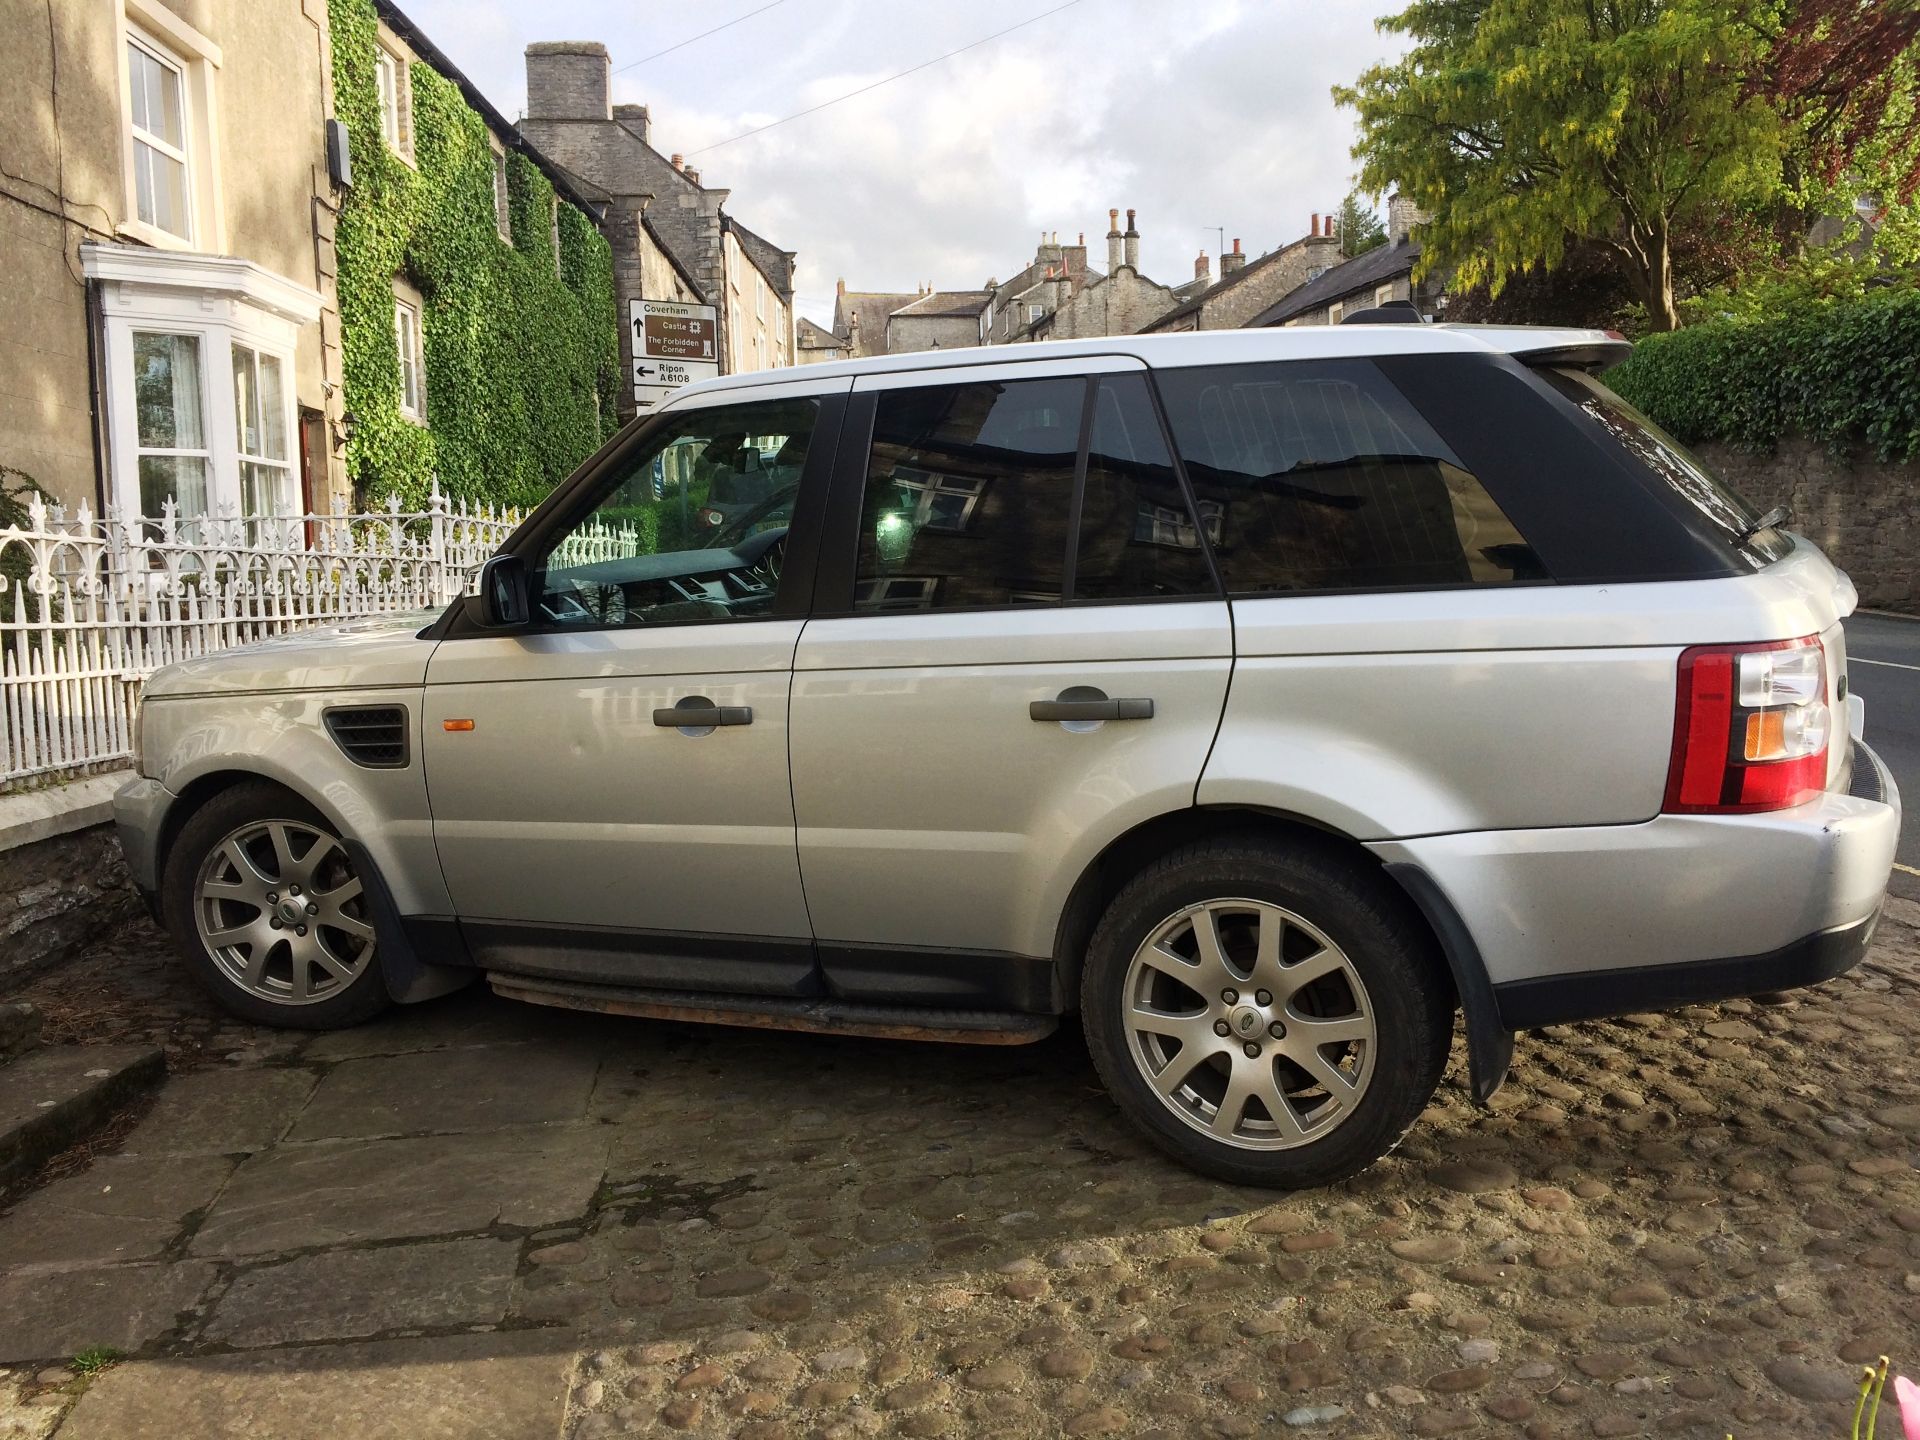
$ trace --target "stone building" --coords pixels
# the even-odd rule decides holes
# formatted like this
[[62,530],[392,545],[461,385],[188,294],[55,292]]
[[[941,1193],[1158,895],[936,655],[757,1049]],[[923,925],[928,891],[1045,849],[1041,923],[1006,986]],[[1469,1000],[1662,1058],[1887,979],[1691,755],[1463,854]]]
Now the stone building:
[[[604,44],[564,40],[532,44],[526,48],[527,112],[519,130],[543,152],[610,198],[606,229],[614,251],[617,305],[624,318],[632,300],[682,298],[718,307],[721,373],[736,373],[795,364],[792,255],[741,224],[726,210],[729,189],[705,186],[697,169],[653,147],[649,107],[611,102],[609,58]],[[647,261],[648,246],[667,252],[677,276],[671,293],[655,294],[648,286],[667,284],[663,269]],[[631,372],[633,336],[623,325],[622,363]],[[623,415],[633,408],[630,394],[623,399]]]
[[13,490],[25,476],[63,503],[154,514],[171,498],[185,515],[251,504],[322,505],[345,484],[338,442],[339,323],[330,285],[336,192],[326,168],[329,27],[325,0],[97,0],[53,5],[8,27],[7,85],[0,87],[0,441],[0,483]]
[[1004,284],[990,279],[986,287],[993,295],[986,322],[987,344],[1008,343],[1058,308],[1063,297],[1102,277],[1088,267],[1084,233],[1074,245],[1061,245],[1057,232],[1043,232],[1033,260]]
[[1411,302],[1422,316],[1432,321],[1445,307],[1445,285],[1439,276],[1416,282],[1412,277],[1422,250],[1413,232],[1422,218],[1410,201],[1395,193],[1388,202],[1387,243],[1334,266],[1300,286],[1247,322],[1250,327],[1338,324],[1347,314],[1396,301]]
[[929,293],[929,286],[910,293],[851,291],[842,277],[837,281],[835,306],[832,329],[844,352],[840,358],[860,358],[887,353],[889,316],[896,310],[919,300]]
[[984,343],[983,317],[992,299],[991,290],[963,291],[943,291],[933,290],[888,313],[886,328],[886,352],[892,354],[910,353],[928,350],[976,347]]
[[1251,260],[1242,254],[1240,238],[1234,238],[1231,251],[1221,256],[1220,279],[1198,290],[1138,328],[1155,333],[1240,328],[1301,285],[1338,263],[1340,256],[1330,216],[1323,228],[1322,215],[1314,214],[1308,235]]
[[795,347],[796,363],[801,365],[831,361],[848,358],[845,342],[830,330],[801,315],[795,319]]
[[1109,211],[1107,274],[1089,277],[1084,284],[1074,285],[1071,275],[1061,275],[1048,311],[1013,338],[1033,341],[1058,340],[1136,333],[1177,299],[1173,289],[1143,276],[1138,268],[1140,238],[1134,209],[1126,210],[1127,230],[1120,231],[1117,209]]

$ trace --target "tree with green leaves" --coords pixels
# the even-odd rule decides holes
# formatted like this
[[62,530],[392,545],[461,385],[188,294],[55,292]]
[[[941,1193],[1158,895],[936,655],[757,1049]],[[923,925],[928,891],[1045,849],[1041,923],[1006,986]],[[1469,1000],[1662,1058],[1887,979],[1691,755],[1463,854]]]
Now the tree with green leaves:
[[1353,258],[1386,243],[1386,230],[1374,208],[1364,200],[1358,191],[1351,191],[1344,200],[1337,217],[1337,231],[1340,253],[1344,258]]
[[1432,217],[1423,230],[1422,272],[1451,270],[1459,287],[1483,285],[1495,295],[1512,276],[1557,265],[1570,244],[1588,240],[1617,255],[1653,330],[1675,328],[1675,235],[1710,217],[1764,200],[1778,188],[1788,127],[1778,110],[1748,84],[1783,27],[1786,0],[1416,0],[1379,25],[1414,42],[1403,59],[1373,68],[1334,95],[1359,113],[1359,185],[1376,193],[1396,186]]

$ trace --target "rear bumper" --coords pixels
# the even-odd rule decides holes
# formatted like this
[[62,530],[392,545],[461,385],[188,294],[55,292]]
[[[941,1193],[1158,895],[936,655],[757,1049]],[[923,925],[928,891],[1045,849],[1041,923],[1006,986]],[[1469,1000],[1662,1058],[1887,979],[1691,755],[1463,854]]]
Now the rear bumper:
[[1849,793],[1830,792],[1794,809],[1749,816],[1661,816],[1640,825],[1463,834],[1370,845],[1386,863],[1418,866],[1456,911],[1484,966],[1501,1023],[1508,1031],[1814,984],[1846,971],[1863,955],[1881,907],[1898,837],[1901,798],[1878,756],[1855,740]]

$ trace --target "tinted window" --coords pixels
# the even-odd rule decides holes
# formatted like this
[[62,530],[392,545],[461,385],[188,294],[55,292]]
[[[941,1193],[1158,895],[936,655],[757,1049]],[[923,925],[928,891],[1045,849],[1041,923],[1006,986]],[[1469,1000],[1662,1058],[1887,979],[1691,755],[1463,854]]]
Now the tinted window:
[[599,489],[595,503],[532,564],[535,618],[550,625],[591,628],[754,618],[770,614],[778,591],[786,531],[817,417],[817,401],[796,400],[704,408],[668,417],[633,460]]
[[1158,376],[1175,439],[1201,507],[1219,506],[1217,559],[1227,590],[1239,594],[1484,584],[1548,578],[1532,549],[1454,452],[1370,360],[1332,360],[1161,371]]
[[1096,390],[1073,592],[1075,600],[1111,600],[1216,594],[1201,541],[1202,528],[1213,543],[1219,543],[1222,508],[1217,500],[1207,502],[1198,522],[1181,488],[1143,375],[1127,374],[1101,378]]
[[1748,557],[1765,563],[1781,557],[1791,549],[1791,542],[1774,530],[1754,531],[1761,514],[1746,498],[1712,474],[1699,459],[1642,413],[1589,374],[1574,370],[1549,370],[1546,377],[1637,462],[1637,469],[1668,489],[1701,515],[1716,533]]
[[1054,603],[1060,599],[1085,379],[1066,378],[981,383],[883,391],[879,394],[860,533],[855,600],[856,609],[940,609]]

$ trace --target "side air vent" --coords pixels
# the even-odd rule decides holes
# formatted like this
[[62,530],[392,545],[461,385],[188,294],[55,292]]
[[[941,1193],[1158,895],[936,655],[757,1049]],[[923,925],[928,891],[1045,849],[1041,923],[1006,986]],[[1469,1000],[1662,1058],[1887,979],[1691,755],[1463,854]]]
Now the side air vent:
[[355,763],[366,768],[404,768],[408,762],[407,711],[401,706],[331,708],[323,713],[324,724],[338,746]]

